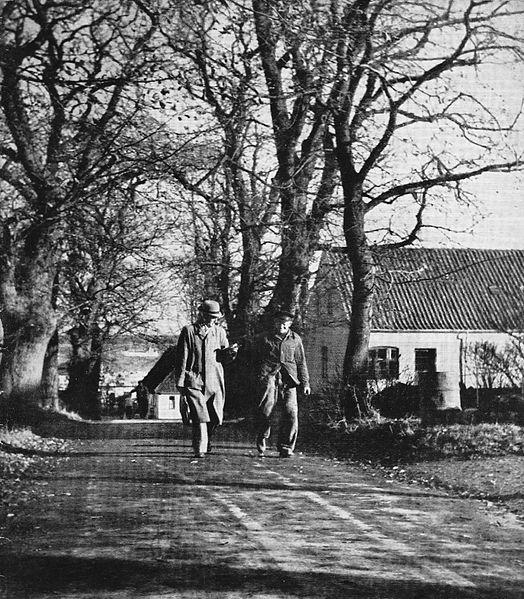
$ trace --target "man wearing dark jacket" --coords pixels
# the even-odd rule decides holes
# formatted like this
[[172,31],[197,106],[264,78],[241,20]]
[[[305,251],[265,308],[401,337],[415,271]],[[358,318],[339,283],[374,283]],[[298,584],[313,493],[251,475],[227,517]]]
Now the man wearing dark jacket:
[[271,430],[271,416],[276,405],[280,402],[281,414],[277,445],[280,457],[289,458],[293,456],[298,432],[298,412],[297,387],[301,385],[304,395],[310,395],[309,378],[302,341],[299,335],[290,329],[294,316],[288,311],[279,311],[274,316],[271,330],[260,335],[255,338],[252,357],[256,380],[256,444],[260,456],[264,455]]

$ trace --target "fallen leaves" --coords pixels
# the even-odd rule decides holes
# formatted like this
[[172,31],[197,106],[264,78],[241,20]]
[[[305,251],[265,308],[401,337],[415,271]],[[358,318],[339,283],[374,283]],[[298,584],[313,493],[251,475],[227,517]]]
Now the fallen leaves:
[[69,443],[61,439],[40,437],[27,429],[12,429],[0,428],[0,521],[14,518],[16,513],[12,508],[27,500],[35,491],[34,486],[23,488],[24,483],[36,474],[49,471],[56,464],[57,458],[68,448]]

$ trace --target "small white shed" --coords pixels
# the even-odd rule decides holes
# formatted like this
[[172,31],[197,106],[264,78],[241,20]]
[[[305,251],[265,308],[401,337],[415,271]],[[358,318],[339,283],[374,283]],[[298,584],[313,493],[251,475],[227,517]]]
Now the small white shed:
[[176,346],[170,346],[162,355],[142,381],[148,392],[148,418],[167,420],[177,420],[182,421],[180,409],[180,394],[176,388],[173,369],[176,352]]
[[182,420],[180,409],[180,394],[174,383],[174,375],[172,371],[166,378],[157,385],[150,397],[150,407],[149,409],[150,417],[158,419]]

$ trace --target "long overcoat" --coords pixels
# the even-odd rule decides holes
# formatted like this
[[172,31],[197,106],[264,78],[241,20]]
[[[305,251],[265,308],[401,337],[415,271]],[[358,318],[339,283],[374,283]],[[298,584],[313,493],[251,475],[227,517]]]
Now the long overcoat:
[[222,424],[225,398],[224,372],[222,363],[226,358],[227,353],[223,351],[229,347],[226,331],[219,325],[211,325],[203,338],[199,336],[195,325],[188,325],[182,328],[178,341],[175,362],[176,387],[181,387],[200,390],[207,399],[214,395],[213,402],[213,407],[218,418],[218,424]]

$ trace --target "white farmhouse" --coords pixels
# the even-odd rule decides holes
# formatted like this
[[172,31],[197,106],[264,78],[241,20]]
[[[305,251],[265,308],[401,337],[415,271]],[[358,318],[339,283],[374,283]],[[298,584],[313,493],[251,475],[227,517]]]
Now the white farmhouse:
[[[500,250],[433,248],[405,248],[376,253],[376,284],[369,355],[369,377],[379,381],[393,380],[416,384],[423,373],[436,373],[446,389],[448,407],[460,407],[459,387],[477,386],[481,377],[478,360],[474,359],[474,348],[486,341],[501,350],[524,330],[524,250]],[[318,391],[324,384],[340,376],[347,342],[352,290],[351,268],[347,256],[340,248],[323,253],[311,295],[304,338],[313,389]],[[508,379],[501,376],[497,386],[508,385]]]

